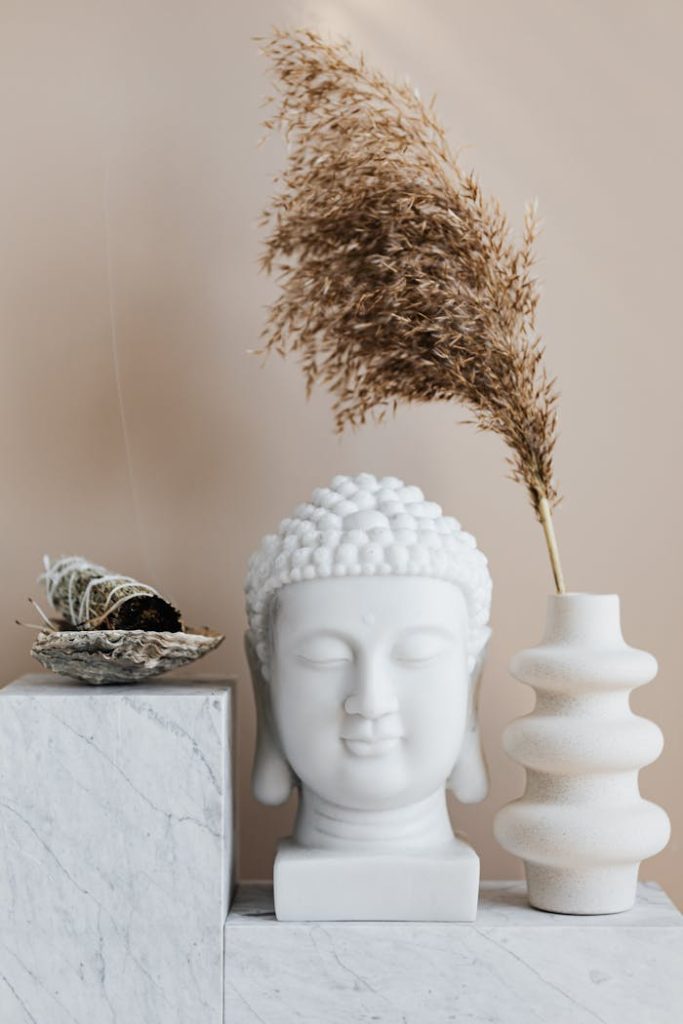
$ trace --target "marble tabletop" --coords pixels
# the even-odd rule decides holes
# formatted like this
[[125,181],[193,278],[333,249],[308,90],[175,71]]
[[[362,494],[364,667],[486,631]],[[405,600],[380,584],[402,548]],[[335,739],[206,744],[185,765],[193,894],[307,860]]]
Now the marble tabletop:
[[504,1024],[679,1024],[683,1017],[683,918],[658,885],[641,883],[635,909],[619,915],[588,917],[546,914],[528,907],[522,882],[482,882],[478,918],[474,924],[380,923],[361,922],[281,923],[273,915],[272,887],[261,883],[240,886],[225,927],[225,1021],[229,1024],[353,1024],[451,1024],[457,1022]]

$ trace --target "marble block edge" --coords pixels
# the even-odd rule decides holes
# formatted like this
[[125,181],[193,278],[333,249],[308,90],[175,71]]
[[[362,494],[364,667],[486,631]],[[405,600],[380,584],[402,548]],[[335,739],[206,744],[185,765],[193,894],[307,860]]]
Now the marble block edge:
[[[550,913],[537,910],[528,904],[525,883],[521,881],[497,881],[485,880],[480,883],[478,915],[474,922],[346,921],[327,922],[333,926],[363,927],[369,925],[395,928],[412,924],[442,928],[535,927],[546,928],[607,927],[682,927],[683,916],[662,887],[656,882],[639,882],[636,904],[632,910],[617,914],[577,916]],[[227,928],[272,925],[285,927],[313,925],[317,922],[300,922],[278,921],[275,916],[272,881],[238,881],[231,909],[226,922]]]

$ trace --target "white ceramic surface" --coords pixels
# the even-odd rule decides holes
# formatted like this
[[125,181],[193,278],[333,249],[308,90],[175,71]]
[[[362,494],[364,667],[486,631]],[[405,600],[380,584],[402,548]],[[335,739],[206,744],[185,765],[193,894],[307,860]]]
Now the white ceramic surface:
[[127,686],[88,687],[52,676],[32,676],[0,690],[0,1021],[4,1024],[196,1024],[222,1024],[223,947],[222,936],[231,884],[233,851],[230,761],[231,688],[225,680],[171,680]]
[[280,843],[274,866],[275,911],[279,921],[289,921],[472,921],[476,919],[479,881],[479,858],[468,843],[452,836],[443,849],[384,853],[355,851],[352,857],[347,850],[315,849],[287,840]]
[[367,1021],[376,1024],[640,1024],[679,1024],[683,995],[683,919],[659,887],[640,884],[636,906],[629,913],[607,917],[568,917],[542,913],[527,906],[523,883],[482,882],[476,924],[365,923],[285,924],[275,920],[271,887],[240,886],[225,928],[226,983],[225,1024],[344,1024]]
[[669,839],[669,822],[664,810],[639,796],[638,770],[658,758],[662,748],[662,734],[657,726],[632,712],[628,703],[631,690],[652,680],[658,667],[653,655],[627,646],[621,634],[618,596],[612,595],[569,594],[549,597],[547,626],[541,644],[512,658],[511,674],[537,691],[534,712],[511,724],[504,733],[504,746],[509,755],[527,768],[525,795],[500,811],[495,820],[495,836],[504,847],[524,860],[531,904],[544,910],[574,914],[603,914],[624,911],[634,904],[639,861],[660,851]]
[[[265,804],[282,803],[296,785],[301,796],[293,839],[281,847],[275,862],[276,910],[284,919],[470,920],[477,902],[478,860],[469,847],[454,837],[446,805],[446,784],[466,803],[486,796],[487,778],[479,738],[476,694],[486,639],[490,585],[485,560],[471,538],[414,487],[364,474],[353,479],[336,477],[331,489],[321,489],[282,526],[279,536],[266,539],[251,565],[247,587],[250,630],[246,640],[259,717],[253,780],[254,795]],[[399,548],[406,551],[406,562],[393,561]],[[401,898],[396,885],[412,890]]]

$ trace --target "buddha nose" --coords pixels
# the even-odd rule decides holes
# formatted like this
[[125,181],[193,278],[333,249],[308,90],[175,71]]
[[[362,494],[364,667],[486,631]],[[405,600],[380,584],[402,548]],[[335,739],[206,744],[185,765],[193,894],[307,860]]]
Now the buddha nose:
[[397,711],[399,707],[391,677],[391,673],[377,660],[366,659],[358,663],[354,683],[354,689],[344,702],[344,710],[351,715],[358,715],[370,719],[375,719]]

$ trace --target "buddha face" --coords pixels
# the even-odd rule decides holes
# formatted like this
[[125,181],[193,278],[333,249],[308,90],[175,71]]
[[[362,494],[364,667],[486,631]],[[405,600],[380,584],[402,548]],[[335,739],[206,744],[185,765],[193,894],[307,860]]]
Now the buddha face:
[[426,798],[443,785],[458,758],[467,718],[469,684],[466,646],[468,623],[465,601],[459,588],[449,581],[413,576],[379,576],[353,579],[331,578],[288,584],[278,594],[271,631],[271,706],[283,753],[303,785],[338,805],[368,810],[398,807]]

